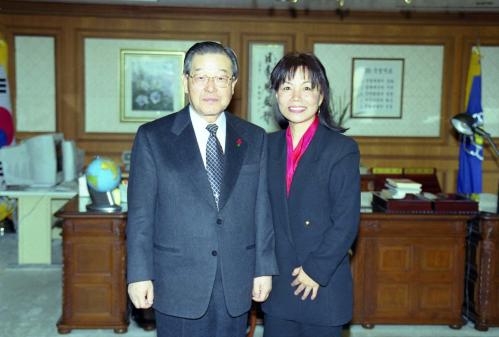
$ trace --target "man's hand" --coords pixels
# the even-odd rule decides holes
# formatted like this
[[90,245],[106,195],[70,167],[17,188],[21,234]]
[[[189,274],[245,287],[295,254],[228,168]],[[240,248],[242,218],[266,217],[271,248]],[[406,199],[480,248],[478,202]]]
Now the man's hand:
[[272,276],[262,276],[258,277],[255,277],[253,281],[252,299],[257,302],[261,302],[265,301],[268,297],[272,288]]
[[128,293],[132,302],[137,309],[146,309],[151,307],[153,303],[154,297],[153,284],[151,280],[146,281],[142,281],[130,283],[128,286]]
[[319,288],[319,284],[307,275],[301,266],[294,269],[291,275],[296,277],[290,285],[294,287],[298,286],[295,290],[294,295],[298,296],[302,291],[303,293],[301,299],[305,301],[311,292],[312,292],[310,299],[313,300],[317,297],[317,295]]

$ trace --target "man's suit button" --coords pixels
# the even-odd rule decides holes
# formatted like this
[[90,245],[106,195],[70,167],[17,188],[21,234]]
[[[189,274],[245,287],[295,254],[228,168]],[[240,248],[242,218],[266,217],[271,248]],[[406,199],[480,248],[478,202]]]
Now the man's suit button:
[[212,256],[217,256],[217,252],[218,251],[214,250],[211,252]]
[[217,219],[216,223],[219,225],[221,225],[223,222],[223,220],[221,219]]

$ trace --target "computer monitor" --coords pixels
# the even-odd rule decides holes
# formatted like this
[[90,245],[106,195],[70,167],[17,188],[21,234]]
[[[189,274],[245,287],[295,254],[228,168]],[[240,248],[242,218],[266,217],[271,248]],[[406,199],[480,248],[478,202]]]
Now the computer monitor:
[[72,181],[76,180],[83,171],[84,161],[84,151],[78,148],[73,140],[64,140],[62,143],[63,165],[64,178],[63,181],[65,182]]
[[63,152],[62,148],[63,136],[62,134],[47,134],[30,138],[25,141],[27,145],[30,157],[31,174],[33,179],[32,186],[53,186],[63,181],[64,180],[63,163]]
[[12,185],[31,185],[33,181],[31,175],[30,158],[27,147],[25,143],[23,143],[16,145],[8,146],[0,148],[0,162],[2,166],[4,183],[9,186]]
[[12,185],[24,185],[46,187],[54,186],[64,180],[63,145],[63,135],[59,133],[36,136],[28,139],[18,145],[9,146],[0,148],[0,160],[2,164],[4,179],[7,186]]

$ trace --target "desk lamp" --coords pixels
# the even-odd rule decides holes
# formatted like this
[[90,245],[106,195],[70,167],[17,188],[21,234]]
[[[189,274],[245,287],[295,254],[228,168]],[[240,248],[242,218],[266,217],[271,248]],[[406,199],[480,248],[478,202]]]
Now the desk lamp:
[[485,131],[485,130],[478,126],[474,126],[474,120],[472,116],[466,113],[460,113],[451,118],[451,122],[455,130],[460,134],[468,136],[472,136],[474,133],[478,134],[483,137],[488,141],[492,148],[495,155],[499,158],[499,152],[497,148],[492,139],[491,135]]

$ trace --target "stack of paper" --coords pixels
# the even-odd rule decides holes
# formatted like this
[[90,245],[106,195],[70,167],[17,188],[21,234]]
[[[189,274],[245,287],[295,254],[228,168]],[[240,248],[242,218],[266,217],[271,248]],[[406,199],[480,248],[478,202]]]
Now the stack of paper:
[[404,198],[408,194],[417,194],[421,193],[422,189],[422,184],[419,183],[407,178],[387,178],[385,182],[386,189],[381,192],[387,197],[395,199],[400,199]]

